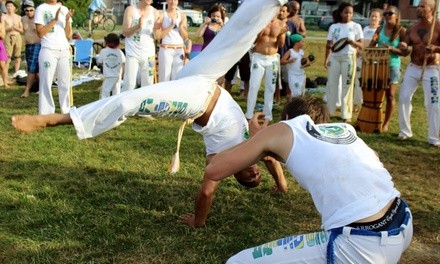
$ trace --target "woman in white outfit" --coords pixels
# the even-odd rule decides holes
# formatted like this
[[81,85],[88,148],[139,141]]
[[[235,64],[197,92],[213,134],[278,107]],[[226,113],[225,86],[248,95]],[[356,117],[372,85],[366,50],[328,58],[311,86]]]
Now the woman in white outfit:
[[123,19],[122,33],[125,37],[125,50],[126,60],[124,74],[124,83],[120,90],[123,91],[132,90],[136,88],[136,80],[139,70],[141,81],[141,86],[146,86],[154,83],[155,67],[155,54],[154,31],[158,29],[159,26],[155,24],[161,14],[153,7],[151,5],[152,0],[140,0],[138,4],[129,6],[126,8]]
[[38,35],[41,39],[41,49],[39,55],[39,73],[40,79],[39,84],[40,88],[39,99],[39,114],[50,114],[55,112],[55,104],[52,95],[52,86],[55,73],[56,75],[61,113],[68,113],[71,106],[70,81],[71,83],[70,46],[68,40],[72,38],[71,15],[72,15],[68,8],[57,2],[57,0],[47,0],[46,2],[38,6],[35,11],[35,22]]
[[[363,33],[360,25],[352,21],[353,13],[353,7],[350,3],[342,2],[338,8],[335,14],[336,23],[332,24],[329,28],[325,55],[325,67],[328,71],[328,79],[326,95],[327,104],[330,114],[334,115],[336,111],[336,106],[338,99],[338,88],[340,75],[342,80],[341,107],[341,118],[347,122],[351,122],[353,106],[353,88],[356,60],[356,48],[363,48]],[[343,38],[347,38],[346,45],[343,49],[332,53],[331,49],[335,43]]]
[[188,39],[187,19],[185,15],[177,10],[178,0],[167,0],[167,10],[164,11],[162,17],[157,23],[161,25],[159,37],[161,40],[158,58],[159,62],[159,82],[167,81],[176,79],[176,75],[183,67],[185,60],[185,47],[184,40]]

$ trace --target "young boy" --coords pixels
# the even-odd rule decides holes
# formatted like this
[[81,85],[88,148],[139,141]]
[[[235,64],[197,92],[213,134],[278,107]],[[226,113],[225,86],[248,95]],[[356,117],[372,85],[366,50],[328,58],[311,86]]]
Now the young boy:
[[115,95],[120,93],[122,73],[124,68],[125,56],[119,48],[120,41],[118,35],[111,33],[104,38],[106,47],[102,49],[97,59],[97,63],[103,66],[103,71],[104,79],[100,95],[100,99]]
[[289,37],[291,41],[292,48],[287,51],[283,56],[280,61],[282,65],[287,64],[288,77],[288,81],[290,92],[286,92],[288,97],[292,96],[294,97],[303,95],[305,91],[305,83],[306,77],[305,73],[304,68],[311,65],[311,61],[302,57],[304,57],[304,51],[302,48],[304,44],[304,39],[302,35],[298,34],[293,34]]

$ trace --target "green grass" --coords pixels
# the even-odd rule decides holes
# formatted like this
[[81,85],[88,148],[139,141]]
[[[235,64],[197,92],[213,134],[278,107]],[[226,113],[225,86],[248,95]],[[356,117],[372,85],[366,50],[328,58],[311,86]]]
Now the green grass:
[[[94,139],[78,141],[72,127],[56,127],[29,134],[20,134],[9,125],[12,114],[37,113],[38,96],[32,95],[26,99],[19,98],[23,87],[10,90],[0,89],[0,128],[2,139],[0,146],[0,263],[224,263],[228,257],[243,249],[285,236],[318,230],[321,223],[308,194],[289,176],[289,193],[275,196],[270,193],[273,183],[265,170],[262,186],[251,190],[240,187],[233,179],[225,180],[219,187],[206,227],[196,230],[179,223],[180,214],[193,212],[195,194],[200,184],[204,165],[204,146],[200,135],[186,128],[181,148],[181,171],[175,175],[167,174],[167,167],[175,150],[178,126],[182,122],[170,119],[147,120],[137,117],[130,118],[126,123]],[[385,166],[392,174],[396,185],[410,205],[414,216],[415,234],[413,243],[400,263],[440,263],[440,203],[438,194],[440,151],[427,145],[427,123],[422,89],[418,89],[413,100],[414,107],[412,121],[415,136],[406,142],[395,139],[398,129],[396,112],[389,133],[379,134],[358,133],[380,156]],[[97,99],[99,80],[74,88],[75,105],[80,106]],[[318,62],[306,70],[310,76],[326,76],[323,67],[323,42],[308,42],[306,49],[318,56]],[[244,99],[235,98],[244,106]],[[274,112],[279,115],[279,108]]]

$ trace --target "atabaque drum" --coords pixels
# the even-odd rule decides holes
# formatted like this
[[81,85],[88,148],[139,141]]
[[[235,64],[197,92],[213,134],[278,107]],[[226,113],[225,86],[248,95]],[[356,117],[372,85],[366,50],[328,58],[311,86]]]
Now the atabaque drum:
[[360,131],[368,133],[382,132],[382,128],[384,116],[382,111],[385,92],[385,89],[389,89],[389,59],[390,61],[389,50],[386,48],[366,48],[363,53],[362,62],[361,81],[360,79],[363,97],[362,107],[359,113],[356,126]]

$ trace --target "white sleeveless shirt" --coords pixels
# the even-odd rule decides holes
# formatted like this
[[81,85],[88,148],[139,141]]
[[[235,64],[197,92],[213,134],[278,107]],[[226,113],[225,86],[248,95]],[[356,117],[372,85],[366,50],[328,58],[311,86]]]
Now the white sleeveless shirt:
[[[155,47],[153,33],[155,19],[154,14],[154,8],[150,6],[150,11],[148,15],[143,22],[142,28],[130,36],[125,39],[125,47],[126,55],[129,56],[146,59],[147,58],[155,55]],[[139,24],[139,20],[141,16],[139,10],[136,6],[133,6],[133,11],[132,26]]]
[[283,122],[291,128],[293,133],[293,146],[286,161],[286,165],[299,184],[311,194],[314,203],[322,218],[322,228],[326,230],[344,226],[379,212],[387,203],[400,194],[395,188],[390,175],[372,149],[367,146],[363,140],[357,137],[355,130],[351,125],[343,123],[335,123],[315,125],[308,115],[304,115]]
[[[183,45],[184,43],[182,36],[180,34],[179,26],[182,20],[180,12],[177,11],[177,18],[174,23],[176,26],[163,38],[161,43],[167,45]],[[168,28],[171,24],[172,20],[168,15],[167,11],[164,11],[164,16],[162,24],[162,28],[164,29]]]

